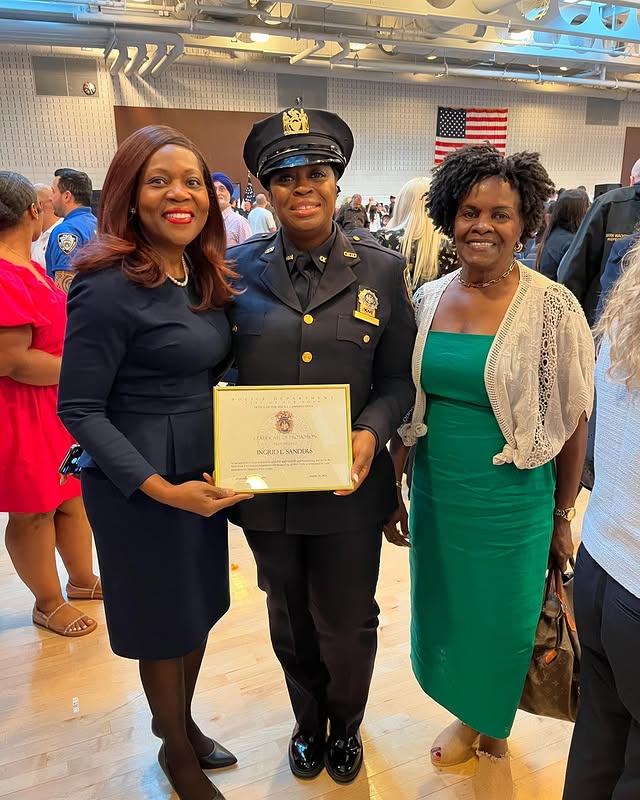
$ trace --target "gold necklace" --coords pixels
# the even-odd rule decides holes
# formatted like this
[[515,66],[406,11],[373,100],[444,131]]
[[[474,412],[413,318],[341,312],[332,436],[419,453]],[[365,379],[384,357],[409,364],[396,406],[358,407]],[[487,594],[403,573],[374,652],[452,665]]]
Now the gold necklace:
[[[20,257],[21,260],[24,260],[25,258],[24,254],[22,254],[12,248],[4,242],[0,241],[0,246],[4,247],[11,252]],[[27,257],[27,261],[31,264],[31,260],[30,257]]]
[[508,269],[500,276],[491,280],[481,283],[477,283],[469,282],[462,278],[462,273],[458,273],[458,281],[464,286],[468,288],[481,289],[495,284],[506,278],[514,269],[518,262],[514,259]]
[[181,261],[184,272],[184,279],[177,279],[167,272],[165,273],[167,278],[173,283],[178,286],[183,288],[187,286],[189,279],[189,270],[184,256],[183,255]]

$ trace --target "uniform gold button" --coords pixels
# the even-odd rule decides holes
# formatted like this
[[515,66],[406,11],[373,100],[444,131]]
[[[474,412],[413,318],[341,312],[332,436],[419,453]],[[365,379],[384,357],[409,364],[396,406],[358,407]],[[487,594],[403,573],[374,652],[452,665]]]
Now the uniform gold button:
[[303,318],[303,320],[306,324],[310,325],[314,322],[314,318],[313,316],[309,314],[305,314]]
[[313,357],[312,353],[308,352],[303,352],[302,357],[303,362],[308,363],[312,361]]
[[353,241],[360,241],[361,237],[354,235],[352,238]]
[[364,335],[363,338],[363,342],[365,343],[369,343],[370,341],[370,336],[368,335]]
[[238,327],[237,325],[233,325],[232,330],[233,333],[237,333],[238,331]]

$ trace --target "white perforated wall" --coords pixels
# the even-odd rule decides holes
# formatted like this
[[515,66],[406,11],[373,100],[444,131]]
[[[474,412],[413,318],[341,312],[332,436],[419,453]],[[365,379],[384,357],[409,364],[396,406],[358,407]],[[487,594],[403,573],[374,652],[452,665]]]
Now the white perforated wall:
[[[509,91],[420,86],[339,79],[328,79],[328,108],[342,115],[354,129],[356,144],[353,160],[341,183],[343,196],[356,191],[382,199],[397,191],[407,179],[428,172],[432,164],[437,105],[509,107],[508,153],[526,149],[538,149],[556,185],[567,187],[619,181],[626,126],[640,126],[640,102],[623,102],[619,127],[589,126],[584,124],[586,99],[565,94],[535,94]],[[206,66],[174,65],[161,79],[148,83],[138,78],[112,77],[102,64],[98,69],[98,95],[92,98],[38,97],[35,92],[29,56],[25,48],[14,47],[0,51],[0,168],[16,169],[34,180],[50,181],[54,168],[64,165],[85,169],[99,188],[116,146],[113,105],[126,105],[272,112],[277,110],[276,74],[225,70]]]
[[44,97],[36,96],[29,55],[20,48],[0,52],[0,168],[17,170],[35,181],[51,182],[54,169],[63,165],[85,170],[93,180],[95,188],[100,188],[109,163],[116,149],[116,138],[113,105],[271,112],[277,108],[276,74],[241,73],[198,66],[176,66],[159,79],[147,84],[142,78],[112,77],[103,65],[99,64],[97,95],[93,97]]
[[341,183],[345,195],[357,189],[364,195],[383,199],[397,192],[404,182],[419,174],[427,174],[433,163],[435,129],[438,106],[467,107],[507,107],[509,111],[507,153],[533,149],[540,152],[544,164],[558,187],[570,188],[584,183],[590,192],[597,183],[619,182],[626,126],[640,127],[640,102],[623,101],[619,127],[585,125],[586,97],[567,95],[440,87],[420,87],[407,84],[388,84],[349,80],[330,80],[328,95],[329,108],[344,117],[356,132],[356,146],[352,162]]

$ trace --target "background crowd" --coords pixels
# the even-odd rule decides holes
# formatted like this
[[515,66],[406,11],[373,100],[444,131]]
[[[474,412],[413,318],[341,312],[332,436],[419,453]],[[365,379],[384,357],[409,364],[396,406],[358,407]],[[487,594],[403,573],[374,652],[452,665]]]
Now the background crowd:
[[[431,745],[431,763],[439,769],[477,759],[474,787],[478,800],[513,798],[508,740],[531,662],[548,567],[564,572],[575,556],[571,525],[581,484],[593,489],[575,569],[576,616],[582,644],[581,699],[566,778],[565,800],[636,800],[640,795],[640,694],[635,677],[640,663],[640,504],[639,500],[640,252],[634,230],[640,219],[640,159],[633,167],[629,185],[591,200],[584,187],[557,190],[535,152],[504,157],[487,145],[459,149],[425,177],[415,177],[385,204],[356,194],[339,204],[337,184],[357,144],[344,120],[326,111],[309,111],[309,136],[290,137],[284,158],[281,113],[256,124],[244,145],[245,162],[267,190],[237,209],[229,176],[209,169],[196,145],[167,126],[148,126],[122,142],[108,170],[97,216],[91,211],[92,182],[82,170],[59,168],[48,187],[9,171],[0,171],[0,412],[8,424],[0,443],[0,510],[10,513],[5,538],[12,565],[34,596],[33,623],[61,636],[86,637],[98,624],[68,601],[103,600],[113,652],[137,661],[159,748],[159,764],[182,800],[224,799],[203,771],[228,767],[237,759],[194,721],[192,703],[210,631],[230,607],[226,516],[243,528],[256,562],[258,585],[266,592],[272,646],[283,670],[295,720],[287,754],[293,776],[308,781],[325,769],[339,785],[355,781],[365,759],[360,728],[375,662],[379,608],[375,599],[382,539],[409,549],[411,577],[411,661],[420,687],[457,718]],[[239,385],[350,384],[353,437],[352,491],[251,496],[214,485],[211,390],[233,364]],[[83,447],[81,479],[58,480],[58,467],[74,441]],[[412,471],[410,515],[401,492],[407,468]],[[57,550],[69,575],[63,594],[54,561]],[[92,572],[92,531],[102,577]]]

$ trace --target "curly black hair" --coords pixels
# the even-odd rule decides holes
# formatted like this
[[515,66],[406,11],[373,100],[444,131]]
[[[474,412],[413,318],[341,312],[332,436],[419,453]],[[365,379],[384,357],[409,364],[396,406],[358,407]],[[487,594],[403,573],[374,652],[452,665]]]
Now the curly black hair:
[[520,214],[524,228],[521,238],[523,242],[531,238],[543,224],[545,203],[554,192],[555,188],[546,170],[540,162],[538,153],[520,152],[505,158],[491,145],[464,146],[450,154],[433,171],[433,177],[427,197],[427,208],[435,226],[449,237],[453,238],[454,221],[460,204],[477,182],[496,176],[503,178],[520,195]]

